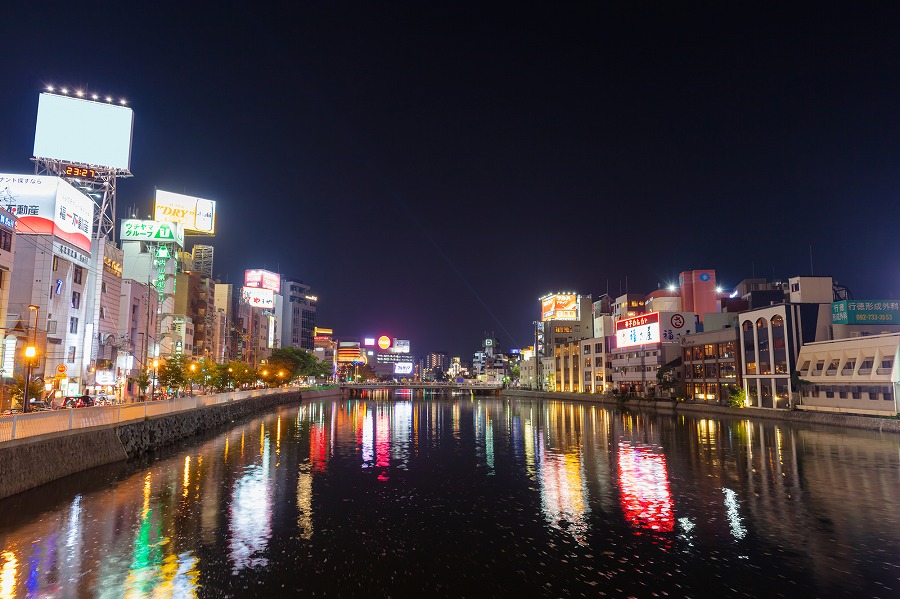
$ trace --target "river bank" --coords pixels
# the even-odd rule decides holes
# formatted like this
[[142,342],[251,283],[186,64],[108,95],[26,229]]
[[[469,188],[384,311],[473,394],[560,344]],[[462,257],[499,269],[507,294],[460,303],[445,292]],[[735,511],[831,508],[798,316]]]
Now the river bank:
[[864,416],[829,412],[819,412],[799,410],[780,410],[750,407],[734,408],[727,406],[688,402],[675,402],[671,400],[632,399],[622,400],[609,396],[590,394],[558,392],[537,392],[525,390],[504,389],[500,395],[504,397],[523,397],[553,400],[580,401],[615,406],[622,406],[635,409],[646,409],[668,414],[689,413],[744,418],[773,420],[883,432],[900,433],[900,419]]
[[339,388],[322,390],[280,393],[151,417],[144,420],[55,433],[6,442],[0,446],[0,499],[5,498],[52,481],[99,466],[135,458],[143,454],[220,427],[278,406],[313,399],[340,395]]

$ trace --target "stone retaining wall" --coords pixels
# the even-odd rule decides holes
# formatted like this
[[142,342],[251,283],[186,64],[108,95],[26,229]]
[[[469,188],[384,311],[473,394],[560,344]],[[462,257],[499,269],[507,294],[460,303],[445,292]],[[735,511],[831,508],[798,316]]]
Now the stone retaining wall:
[[[253,398],[152,417],[140,421],[26,438],[5,443],[0,448],[0,499],[10,496],[60,478],[95,467],[135,457],[200,433],[229,423],[239,418],[266,411],[275,406],[299,402],[302,394],[295,391]],[[321,393],[306,391],[305,396]]]
[[265,411],[279,405],[301,401],[301,393],[295,392],[251,398],[226,404],[214,405],[187,411],[153,417],[141,421],[119,425],[115,430],[128,459],[157,449],[208,430],[216,428],[248,415]]
[[647,409],[668,414],[684,413],[709,414],[728,417],[764,419],[884,432],[900,433],[900,419],[813,411],[793,410],[779,410],[747,407],[743,408],[733,408],[726,406],[664,400],[631,399],[621,402],[612,397],[590,394],[554,392],[556,393],[525,391],[508,389],[501,392],[504,397],[516,396],[548,400],[571,400],[612,405],[621,405],[635,409]]

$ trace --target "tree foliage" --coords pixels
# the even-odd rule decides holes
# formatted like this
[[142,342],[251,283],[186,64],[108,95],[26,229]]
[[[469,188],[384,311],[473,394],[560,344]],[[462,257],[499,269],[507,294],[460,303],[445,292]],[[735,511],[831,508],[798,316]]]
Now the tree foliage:
[[188,357],[182,354],[169,357],[163,361],[160,362],[157,371],[157,376],[160,386],[167,388],[181,388],[187,385],[189,381],[188,374]]

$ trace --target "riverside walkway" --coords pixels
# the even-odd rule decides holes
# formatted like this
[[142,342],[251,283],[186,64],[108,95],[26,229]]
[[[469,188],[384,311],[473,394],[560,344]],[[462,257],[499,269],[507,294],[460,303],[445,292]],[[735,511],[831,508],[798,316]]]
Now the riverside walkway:
[[98,426],[142,420],[148,417],[185,411],[208,406],[231,403],[253,398],[293,391],[301,391],[307,388],[293,387],[278,387],[269,389],[256,389],[205,395],[196,395],[164,400],[159,400],[107,406],[99,406],[83,408],[71,408],[34,412],[0,417],[0,443],[30,437]]

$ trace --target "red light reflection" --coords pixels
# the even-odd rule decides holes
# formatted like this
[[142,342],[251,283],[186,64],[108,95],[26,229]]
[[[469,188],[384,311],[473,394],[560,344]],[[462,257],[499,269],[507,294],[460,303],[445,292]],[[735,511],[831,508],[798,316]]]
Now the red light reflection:
[[627,441],[620,441],[618,445],[618,469],[621,507],[627,521],[636,527],[659,532],[671,532],[674,527],[674,521],[665,456],[661,453],[648,446],[636,446]]

